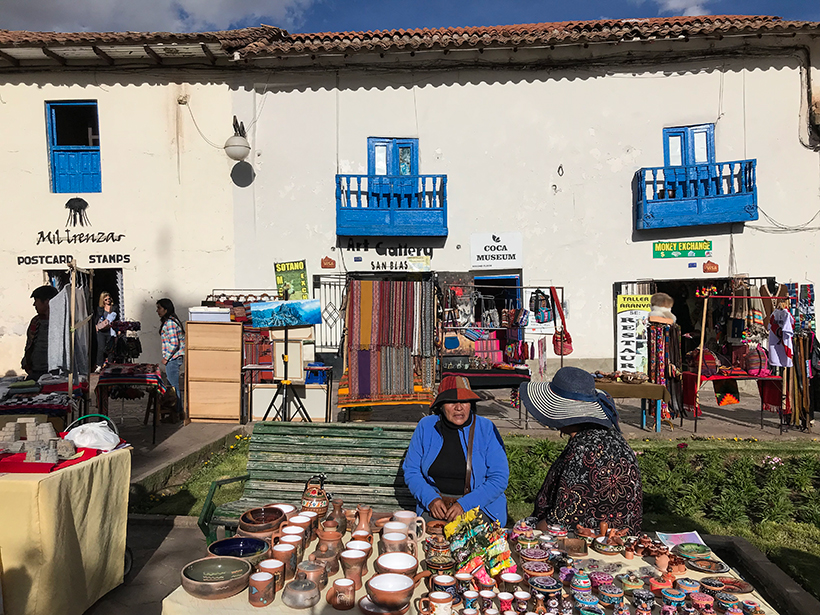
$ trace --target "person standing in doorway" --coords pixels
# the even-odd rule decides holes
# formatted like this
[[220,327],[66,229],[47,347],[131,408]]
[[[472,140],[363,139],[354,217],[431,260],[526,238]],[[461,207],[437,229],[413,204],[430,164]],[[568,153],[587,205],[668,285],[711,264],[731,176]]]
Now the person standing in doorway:
[[27,329],[25,348],[21,366],[30,380],[38,380],[40,376],[48,372],[48,342],[49,320],[49,301],[58,294],[57,289],[49,285],[45,285],[37,288],[32,292],[31,296],[34,300],[33,304],[36,312]]
[[185,351],[185,338],[184,329],[176,313],[173,302],[168,298],[163,298],[157,301],[156,310],[161,322],[161,329],[160,327],[162,362],[165,366],[167,379],[174,388],[177,396],[177,419],[182,417],[181,389],[179,383],[180,373]]
[[96,372],[101,371],[111,351],[116,334],[111,325],[118,317],[112,296],[107,291],[103,291],[100,296],[96,317],[97,352],[96,357]]

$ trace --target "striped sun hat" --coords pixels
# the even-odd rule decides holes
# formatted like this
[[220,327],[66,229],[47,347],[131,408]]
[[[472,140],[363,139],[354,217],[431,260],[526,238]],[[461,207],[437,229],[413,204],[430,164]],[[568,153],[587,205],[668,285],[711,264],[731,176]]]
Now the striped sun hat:
[[610,398],[603,392],[596,390],[593,376],[584,370],[573,367],[564,367],[557,372],[551,382],[533,382],[525,383],[520,386],[520,398],[526,409],[539,423],[555,429],[559,429],[578,424],[587,423],[597,424],[609,428],[617,427],[617,412]]
[[470,382],[465,376],[446,376],[441,381],[438,394],[429,408],[434,411],[438,409],[442,404],[463,401],[467,401],[471,402],[480,400],[479,396],[471,390]]

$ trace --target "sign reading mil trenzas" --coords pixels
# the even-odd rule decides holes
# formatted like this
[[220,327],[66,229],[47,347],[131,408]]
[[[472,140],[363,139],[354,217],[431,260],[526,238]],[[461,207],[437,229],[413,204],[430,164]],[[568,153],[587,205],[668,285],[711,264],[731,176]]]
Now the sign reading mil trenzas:
[[712,257],[712,241],[702,240],[704,241],[687,241],[653,242],[653,258],[687,258]]

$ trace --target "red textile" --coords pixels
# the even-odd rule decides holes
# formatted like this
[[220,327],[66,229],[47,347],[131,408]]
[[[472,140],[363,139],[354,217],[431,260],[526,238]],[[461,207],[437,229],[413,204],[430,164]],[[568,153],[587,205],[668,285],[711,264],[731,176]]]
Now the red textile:
[[[723,376],[722,375],[708,376],[701,375],[701,386],[708,381],[733,380],[757,380],[764,408],[771,411],[777,412],[780,405],[780,388],[778,384],[777,404],[768,406],[766,400],[763,396],[763,388],[760,386],[765,383],[780,383],[780,378],[776,376],[764,378],[757,378],[747,374],[745,375]],[[693,413],[693,416],[701,416],[700,408],[696,408],[696,393],[698,389],[696,385],[697,374],[693,372],[682,372],[683,394],[683,405],[685,410]],[[772,395],[769,391],[766,395]],[[787,409],[787,413],[791,411]]]
[[[782,379],[778,377],[774,377],[770,379],[760,380],[757,382],[762,404],[764,409],[773,412],[779,412],[782,404]],[[786,409],[782,414],[791,414],[790,400],[787,396],[786,403]]]
[[77,464],[97,456],[100,452],[98,449],[78,448],[77,450],[83,454],[78,458],[62,461],[57,464],[41,463],[25,463],[25,453],[7,454],[0,455],[0,473],[47,473]]

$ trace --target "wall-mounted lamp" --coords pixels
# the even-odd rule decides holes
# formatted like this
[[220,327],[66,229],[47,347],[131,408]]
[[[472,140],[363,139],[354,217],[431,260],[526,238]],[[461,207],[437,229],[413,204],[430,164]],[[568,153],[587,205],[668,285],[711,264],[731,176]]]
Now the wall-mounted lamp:
[[233,117],[233,125],[235,134],[225,142],[224,149],[227,156],[233,160],[240,161],[244,160],[250,152],[251,148],[247,139],[244,124],[238,121],[236,116]]

